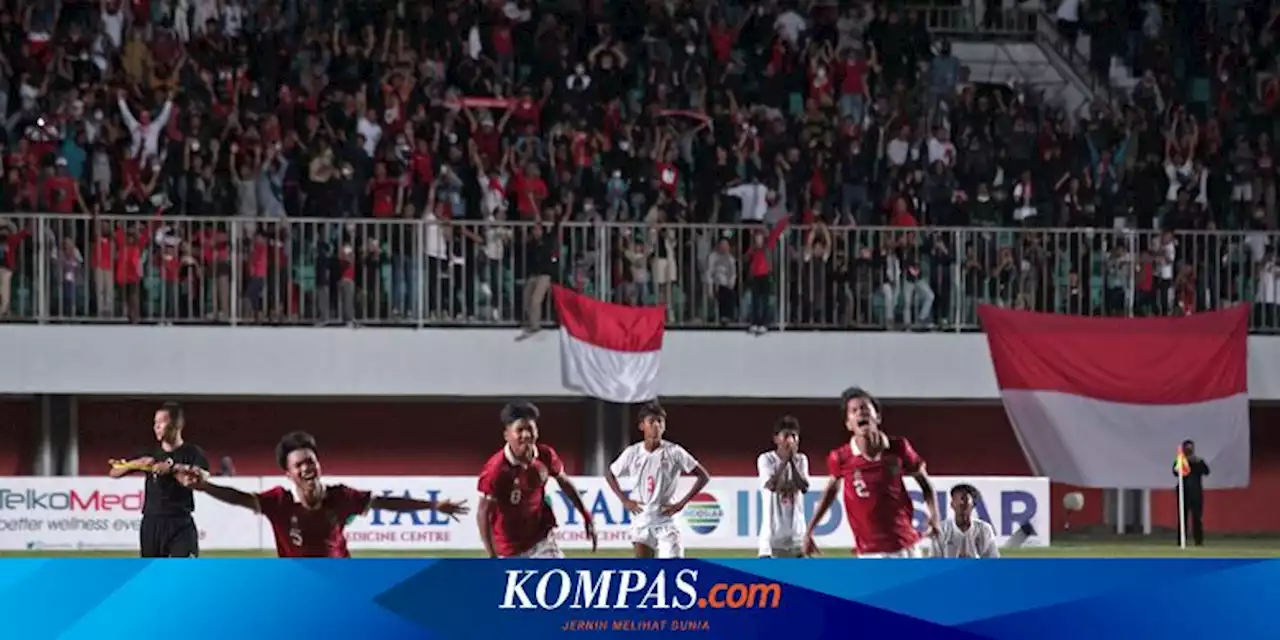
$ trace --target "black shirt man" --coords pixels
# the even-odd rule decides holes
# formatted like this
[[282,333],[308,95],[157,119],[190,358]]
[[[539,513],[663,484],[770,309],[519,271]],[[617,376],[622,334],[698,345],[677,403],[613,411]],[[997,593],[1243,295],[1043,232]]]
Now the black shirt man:
[[[181,406],[175,403],[167,403],[155,412],[153,428],[157,443],[129,462],[129,466],[148,466],[140,537],[140,556],[146,558],[169,557],[199,557],[199,534],[193,519],[194,500],[192,491],[179,483],[171,473],[175,465],[189,465],[208,470],[209,465],[202,448],[184,441],[182,433],[185,422]],[[128,468],[112,469],[111,477],[118,478],[137,471]]]
[[[1183,490],[1184,513],[1181,514],[1184,524],[1189,517],[1191,537],[1196,546],[1203,546],[1204,533],[1203,528],[1203,478],[1210,474],[1209,466],[1202,459],[1195,455],[1195,446],[1193,440],[1187,440],[1182,443],[1182,451],[1186,458],[1189,466],[1189,473],[1181,479]],[[1179,475],[1178,466],[1176,461],[1172,471],[1175,476]]]

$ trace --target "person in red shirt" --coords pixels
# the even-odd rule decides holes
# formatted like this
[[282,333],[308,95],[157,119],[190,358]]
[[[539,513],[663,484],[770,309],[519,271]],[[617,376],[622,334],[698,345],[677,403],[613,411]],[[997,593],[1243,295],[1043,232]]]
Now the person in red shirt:
[[539,219],[541,212],[541,205],[548,195],[548,188],[540,176],[540,169],[536,164],[530,163],[525,170],[515,172],[513,183],[513,189],[521,218],[528,220]]
[[55,172],[44,181],[41,200],[47,210],[54,213],[75,213],[78,206],[81,213],[89,210],[83,198],[77,180],[69,175],[67,168],[67,159],[59,157],[56,161]]
[[374,174],[367,183],[367,193],[371,199],[371,211],[374,218],[393,218],[402,206],[404,181],[399,177],[390,177],[386,162],[376,162],[374,169]]
[[743,257],[747,267],[747,286],[751,295],[750,316],[750,332],[757,335],[765,333],[770,322],[771,278],[771,254],[789,223],[789,219],[785,217],[777,222],[766,238],[763,230],[756,230],[752,236],[752,245]]
[[843,393],[841,399],[846,428],[852,435],[849,442],[831,451],[827,460],[829,480],[810,521],[804,547],[806,556],[819,553],[813,538],[814,527],[824,519],[838,494],[842,489],[846,516],[855,539],[855,553],[862,558],[896,558],[919,557],[920,535],[913,526],[914,506],[904,483],[904,476],[912,476],[920,486],[928,516],[927,537],[937,537],[939,516],[934,488],[926,472],[926,464],[905,438],[889,436],[880,430],[881,416],[879,403],[869,392],[854,386]]
[[138,322],[141,318],[142,279],[143,269],[143,257],[149,234],[148,230],[131,224],[128,229],[118,227],[115,233],[115,258],[114,269],[116,287],[122,291],[127,314],[130,322]]
[[849,47],[845,53],[839,73],[840,77],[840,90],[839,107],[841,118],[847,118],[857,123],[861,123],[865,115],[868,95],[868,85],[867,80],[869,73],[873,70],[874,62],[867,59],[860,53]]
[[565,472],[562,462],[553,448],[537,442],[539,411],[533,403],[518,401],[506,405],[501,414],[506,444],[486,462],[478,478],[478,488],[482,496],[477,516],[477,521],[482,542],[489,557],[542,558],[564,558],[556,542],[556,519],[546,498],[545,485],[548,478],[555,478],[560,489],[583,519],[586,534],[592,544],[592,552],[596,550],[597,538],[592,516],[582,501],[579,493]]
[[266,229],[258,228],[252,239],[247,262],[247,270],[248,280],[245,296],[255,322],[263,322],[265,292],[270,248]]
[[371,510],[384,510],[396,512],[435,511],[457,520],[457,515],[465,515],[469,510],[465,502],[439,501],[390,496],[373,496],[371,492],[340,485],[324,485],[321,481],[321,469],[316,441],[311,435],[299,431],[286,434],[276,446],[276,460],[293,484],[292,488],[277,487],[258,493],[251,493],[211,483],[208,471],[193,466],[181,466],[174,469],[183,486],[203,492],[224,503],[253,510],[267,518],[272,527],[278,556],[284,558],[350,558],[344,533],[345,526],[352,517],[362,515]]

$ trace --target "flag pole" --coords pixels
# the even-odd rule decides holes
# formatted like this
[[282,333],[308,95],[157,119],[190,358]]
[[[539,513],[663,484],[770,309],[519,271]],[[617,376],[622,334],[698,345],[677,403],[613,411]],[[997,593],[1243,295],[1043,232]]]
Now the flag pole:
[[1179,544],[1180,548],[1185,550],[1186,546],[1186,523],[1185,500],[1185,476],[1179,473],[1178,482],[1178,524]]

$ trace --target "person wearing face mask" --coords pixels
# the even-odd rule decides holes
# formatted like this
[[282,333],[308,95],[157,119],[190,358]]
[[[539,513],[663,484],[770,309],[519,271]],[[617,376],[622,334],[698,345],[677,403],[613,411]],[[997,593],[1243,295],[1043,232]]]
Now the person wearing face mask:
[[583,112],[588,107],[592,97],[592,78],[587,72],[586,66],[582,63],[577,63],[572,72],[565,80],[565,86],[567,94],[567,101],[574,106],[576,111]]

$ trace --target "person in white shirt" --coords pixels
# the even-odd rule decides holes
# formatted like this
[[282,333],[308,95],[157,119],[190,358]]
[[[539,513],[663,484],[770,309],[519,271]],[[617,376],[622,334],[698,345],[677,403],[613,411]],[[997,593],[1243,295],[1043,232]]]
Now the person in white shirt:
[[[680,445],[663,440],[666,424],[666,413],[657,400],[652,400],[639,409],[639,428],[643,434],[643,440],[626,448],[606,471],[606,480],[610,488],[632,515],[631,539],[636,558],[683,558],[679,527],[673,519],[709,482],[709,474],[701,464]],[[689,473],[697,476],[693,486],[681,499],[674,500],[680,476]],[[630,495],[620,487],[618,477],[635,478],[635,484]]]
[[802,558],[802,543],[807,529],[802,498],[809,488],[809,467],[807,455],[799,452],[800,428],[798,420],[791,416],[784,416],[775,424],[773,438],[775,449],[760,454],[757,460],[758,475],[763,496],[764,515],[759,534],[759,558]]
[[958,484],[950,490],[950,499],[953,516],[942,523],[935,541],[935,556],[950,558],[1000,558],[994,530],[991,524],[974,516],[975,507],[979,494],[976,488],[968,484]]

